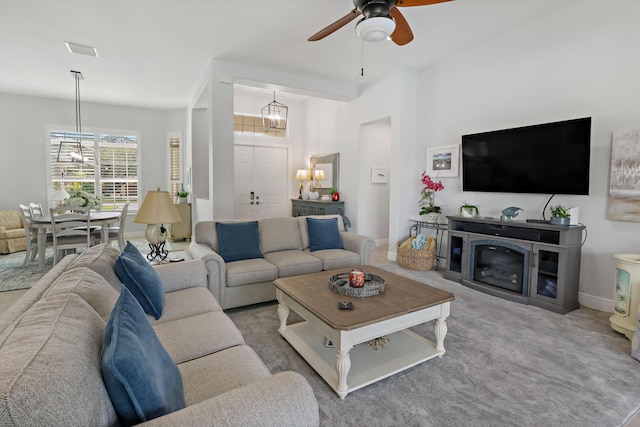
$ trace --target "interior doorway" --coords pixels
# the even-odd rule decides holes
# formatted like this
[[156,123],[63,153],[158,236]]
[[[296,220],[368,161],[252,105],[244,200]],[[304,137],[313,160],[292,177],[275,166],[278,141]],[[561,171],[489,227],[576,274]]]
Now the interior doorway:
[[394,179],[390,169],[391,147],[391,118],[388,117],[361,125],[360,130],[360,137],[359,152],[361,168],[359,174],[359,206],[363,207],[358,210],[358,233],[373,237],[378,245],[388,244],[389,238],[389,221],[390,179]]
[[288,147],[274,147],[247,145],[235,145],[234,150],[234,218],[240,220],[254,220],[258,219],[288,216],[288,185],[289,181],[287,177],[288,163]]

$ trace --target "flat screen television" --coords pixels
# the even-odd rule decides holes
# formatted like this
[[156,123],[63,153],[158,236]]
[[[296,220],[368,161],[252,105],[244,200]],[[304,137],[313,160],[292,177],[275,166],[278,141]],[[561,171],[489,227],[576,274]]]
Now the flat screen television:
[[462,159],[463,191],[519,193],[554,194],[588,195],[589,189],[591,117],[467,135],[462,136]]

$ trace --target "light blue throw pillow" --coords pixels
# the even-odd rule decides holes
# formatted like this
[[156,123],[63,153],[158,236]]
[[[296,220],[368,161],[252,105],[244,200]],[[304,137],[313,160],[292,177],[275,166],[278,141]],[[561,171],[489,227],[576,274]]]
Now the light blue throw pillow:
[[164,296],[164,288],[161,279],[155,270],[133,244],[128,241],[125,248],[115,262],[115,270],[118,277],[136,298],[146,313],[153,316],[157,320],[160,318],[163,310]]
[[344,249],[338,226],[338,218],[326,219],[322,219],[306,218],[308,229],[311,252],[319,250],[330,249]]
[[102,375],[109,397],[123,425],[134,425],[181,409],[186,407],[181,374],[176,365],[158,339],[146,315],[135,297],[123,285],[120,296],[113,309],[107,322],[103,336],[103,344],[101,361]]
[[227,223],[216,222],[216,228],[218,239],[219,255],[223,258],[225,262],[229,262],[247,259],[264,258],[260,250],[259,242],[258,221],[249,221],[251,222]]

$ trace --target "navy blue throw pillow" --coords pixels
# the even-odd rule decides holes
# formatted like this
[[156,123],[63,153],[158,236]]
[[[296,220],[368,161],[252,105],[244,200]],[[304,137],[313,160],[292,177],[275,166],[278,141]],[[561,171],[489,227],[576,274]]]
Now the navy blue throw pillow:
[[226,223],[216,222],[216,228],[218,239],[219,255],[223,258],[225,262],[229,262],[247,259],[263,258],[259,245],[258,221],[252,221],[250,222]]
[[326,249],[344,249],[338,226],[338,218],[326,219],[322,219],[306,218],[308,229],[311,252]]
[[118,277],[129,290],[136,298],[146,313],[153,316],[157,321],[163,312],[164,294],[164,288],[161,279],[155,270],[138,250],[131,242],[127,242],[126,246],[115,262],[115,271]]
[[101,357],[102,376],[110,399],[123,425],[134,425],[185,408],[185,402],[182,377],[176,365],[158,339],[146,315],[136,298],[123,285],[121,294],[110,315],[103,334],[103,345]]

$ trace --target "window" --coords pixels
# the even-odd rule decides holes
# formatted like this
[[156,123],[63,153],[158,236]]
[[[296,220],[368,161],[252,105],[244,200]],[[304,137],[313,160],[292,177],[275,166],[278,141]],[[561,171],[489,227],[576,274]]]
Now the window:
[[264,136],[281,137],[286,137],[286,130],[282,129],[265,129],[263,124],[262,117],[253,115],[234,113],[234,133],[244,135]]
[[[100,198],[102,210],[119,210],[129,201],[129,211],[137,211],[138,207],[139,153],[139,137],[134,134],[124,134],[117,132],[84,132],[79,135],[73,132],[50,130],[50,154],[51,190],[63,189],[70,194],[82,190],[95,195]],[[99,165],[98,167],[77,163],[67,163],[57,162],[57,156],[61,141],[76,140],[80,138],[83,148],[83,154],[88,162]],[[71,150],[71,146],[62,143],[62,153]]]
[[168,134],[169,146],[169,173],[170,177],[169,186],[169,192],[172,197],[176,196],[182,184],[181,177],[181,139],[178,132],[172,132]]

